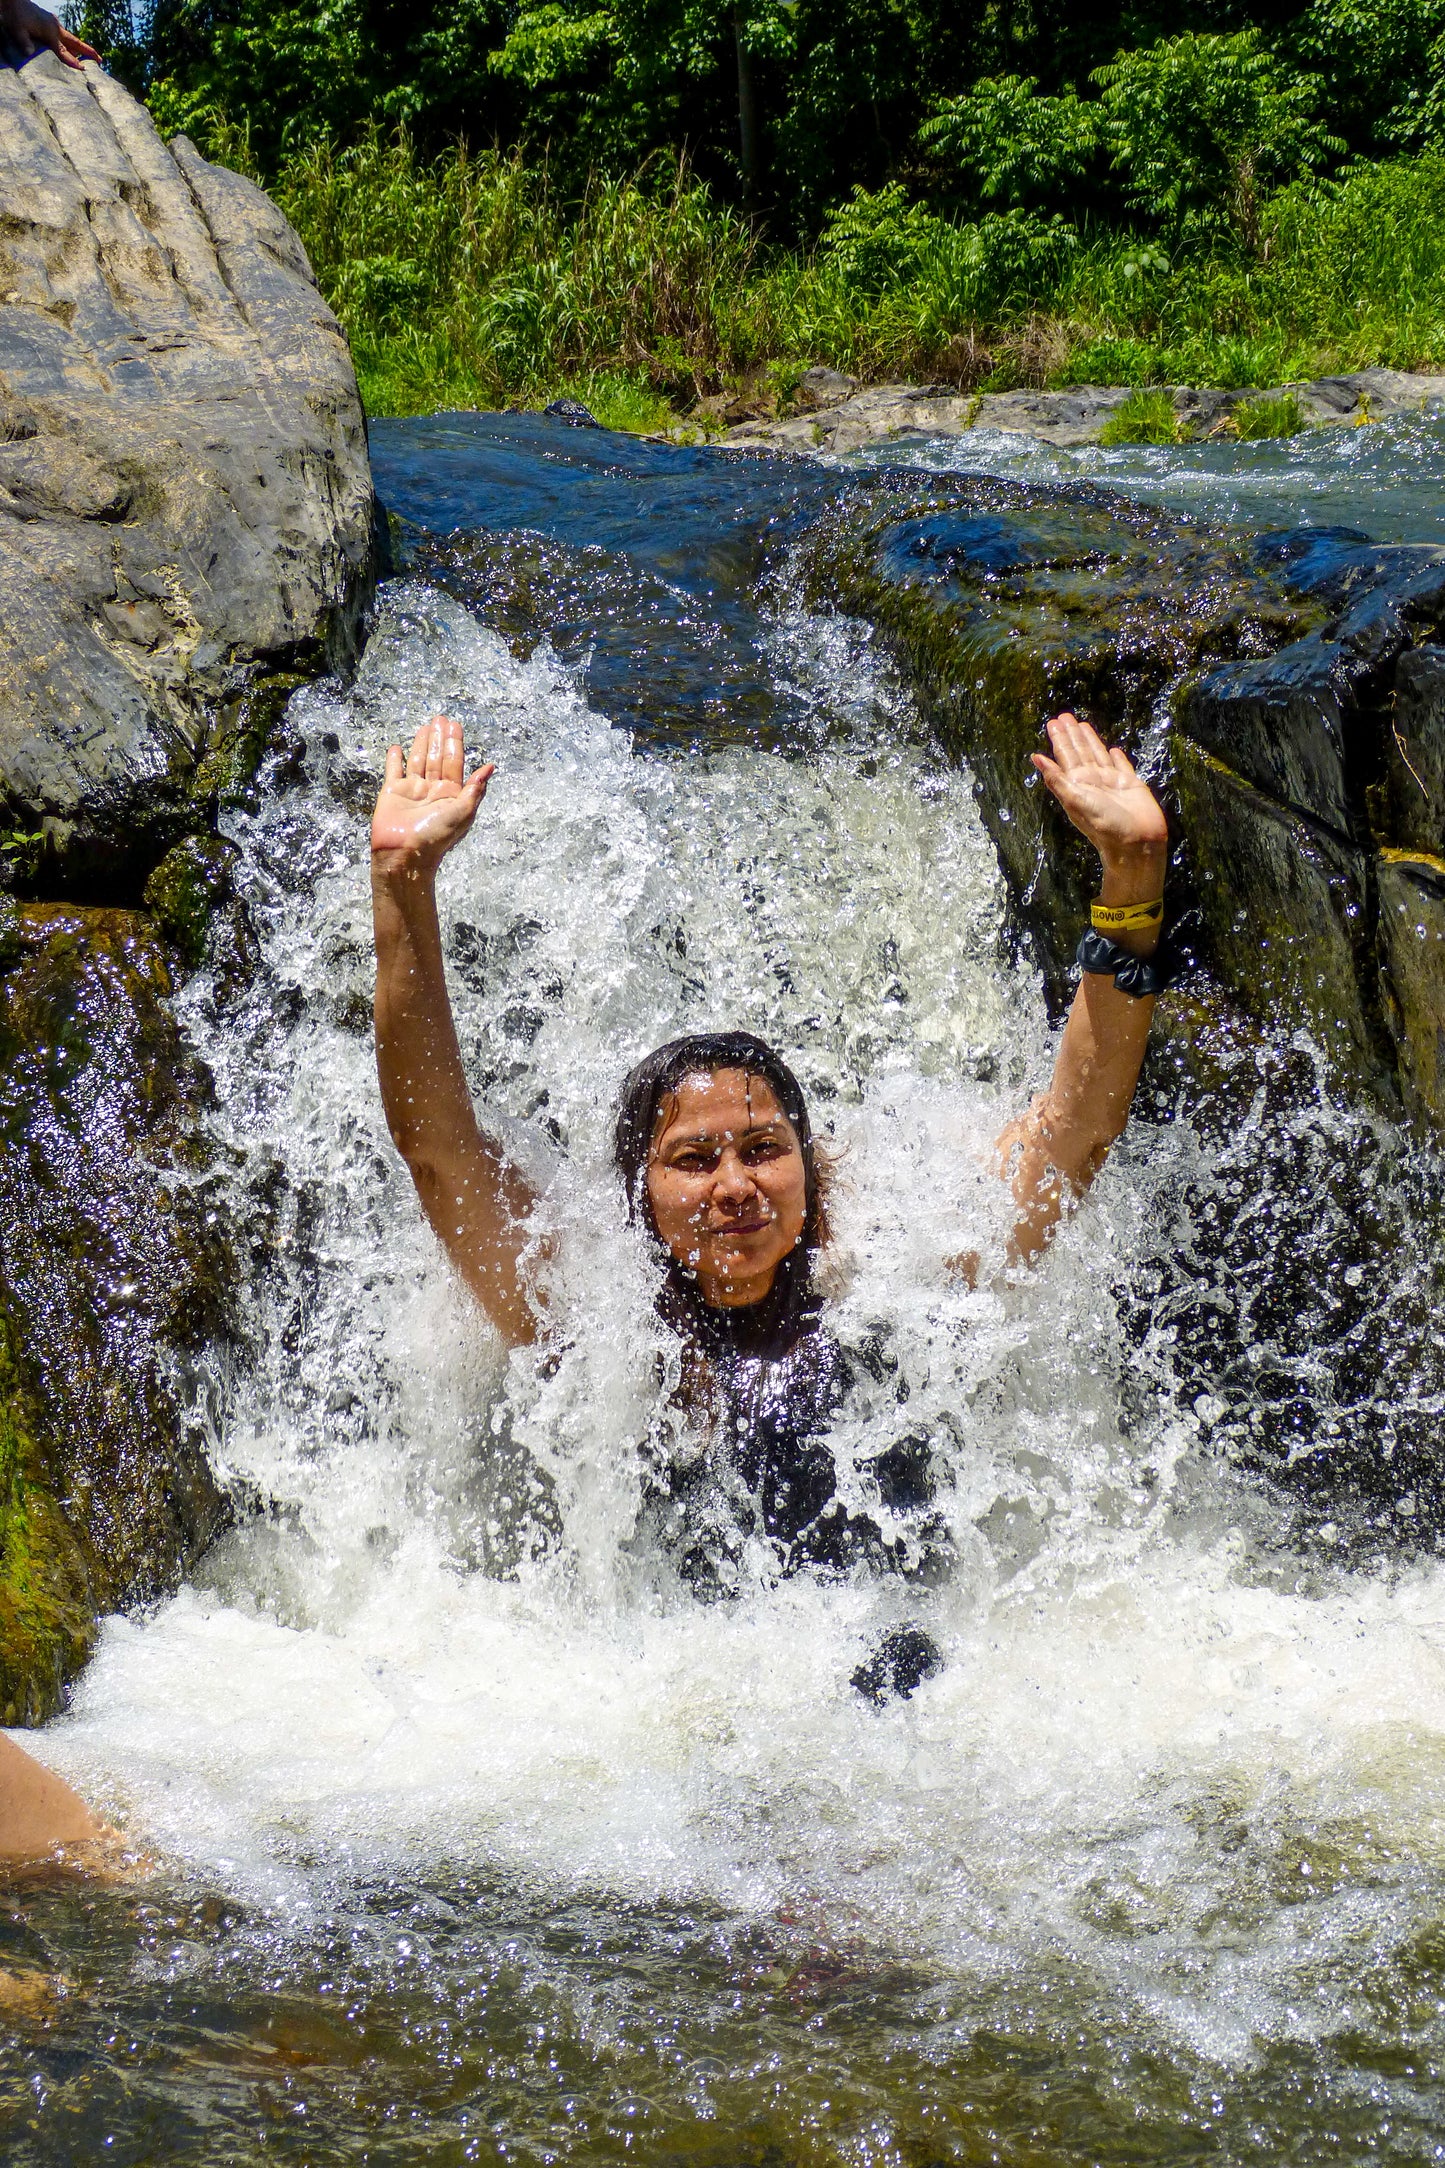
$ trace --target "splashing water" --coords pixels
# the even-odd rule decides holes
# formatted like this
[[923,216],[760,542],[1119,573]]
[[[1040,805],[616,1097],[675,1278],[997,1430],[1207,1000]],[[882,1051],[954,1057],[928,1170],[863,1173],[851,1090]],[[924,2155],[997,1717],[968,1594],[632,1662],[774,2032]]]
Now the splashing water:
[[[1364,1572],[1289,1547],[1271,1494],[1207,1448],[1241,1393],[1179,1347],[1184,1256],[1248,1344],[1237,1222],[1272,1205],[1247,1136],[1210,1146],[1187,1122],[1135,1126],[1041,1268],[1010,1277],[989,1142],[1049,1070],[1041,990],[1003,947],[1001,885],[964,778],[938,765],[859,628],[781,607],[767,634],[772,667],[800,705],[799,753],[648,751],[611,726],[544,641],[522,658],[451,598],[405,582],[390,588],[354,692],[301,694],[250,812],[231,821],[263,964],[249,988],[203,973],[184,994],[184,1023],[215,1075],[233,1237],[248,1265],[244,1338],[213,1375],[213,1457],[254,1509],[179,1596],[149,1617],[114,1621],[45,1755],[147,1836],[182,1877],[121,1990],[193,2063],[189,2109],[169,2107],[175,2156],[207,2158],[207,2115],[250,2157],[196,2028],[233,2028],[261,2058],[265,1996],[291,2007],[312,2158],[418,2158],[430,2131],[451,2158],[606,2158],[684,2138],[702,2159],[972,2160],[978,2102],[1008,2143],[1040,2143],[1049,2159],[1169,2158],[1185,2123],[1203,2158],[1259,2157],[1329,2123],[1349,2159],[1388,2125],[1422,2158],[1445,1972],[1445,1575],[1430,1559]],[[840,1337],[886,1351],[834,1431],[841,1476],[899,1427],[931,1442],[959,1560],[941,1589],[797,1579],[702,1607],[637,1556],[640,1454],[656,1398],[650,1268],[625,1233],[606,1153],[615,1087],[637,1057],[681,1028],[752,1027],[792,1058],[842,1158],[834,1302]],[[547,1351],[508,1358],[451,1283],[386,1135],[373,1070],[364,820],[385,747],[443,708],[499,768],[476,828],[441,876],[443,929],[464,1057],[480,1104],[537,1181],[558,1246]],[[923,1621],[948,1659],[909,1704],[871,1710],[847,1680],[882,1625]],[[1378,1131],[1313,1105],[1288,1134],[1358,1153]],[[1420,1293],[1418,1256],[1363,1291],[1371,1330]],[[1386,1138],[1375,1158],[1405,1211],[1422,1161]],[[1201,1262],[1208,1212],[1231,1214],[1232,1256]],[[546,1546],[514,1539],[540,1496],[555,1530]],[[385,2126],[384,2101],[422,2101],[413,2135]],[[1259,1327],[1270,1365],[1289,1356],[1289,1319]],[[364,2082],[343,2044],[361,2024],[375,2068]],[[985,1258],[975,1293],[948,1266],[970,1248]],[[226,1891],[220,1928],[185,1888]]]

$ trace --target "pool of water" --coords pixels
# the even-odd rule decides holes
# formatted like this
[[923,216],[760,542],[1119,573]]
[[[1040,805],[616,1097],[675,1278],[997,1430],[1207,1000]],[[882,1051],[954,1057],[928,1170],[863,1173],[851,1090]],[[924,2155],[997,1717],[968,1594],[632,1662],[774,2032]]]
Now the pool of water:
[[[803,609],[788,582],[788,537],[848,475],[646,446],[533,421],[460,417],[375,427],[379,479],[408,544],[353,689],[300,693],[250,810],[229,817],[263,962],[248,990],[202,972],[181,996],[185,1029],[214,1072],[226,1215],[247,1268],[241,1336],[206,1380],[215,1461],[254,1508],[173,1601],[109,1625],[68,1715],[29,1742],[121,1821],[153,1862],[120,1886],[13,1885],[0,1908],[0,2121],[8,2161],[840,2163],[1416,2162],[1445,2156],[1445,1580],[1431,1538],[1381,1554],[1295,1512],[1245,1448],[1304,1399],[1362,1462],[1431,1451],[1445,1402],[1429,1335],[1445,1267],[1439,1158],[1387,1125],[1262,1080],[1253,1113],[1222,1138],[1183,1117],[1136,1124],[1042,1268],[1015,1280],[997,1269],[1005,1215],[986,1149],[1051,1061],[1041,988],[1002,943],[1003,895],[966,778],[939,763],[863,627]],[[938,1589],[759,1581],[722,1606],[687,1599],[634,1539],[658,1333],[647,1263],[622,1231],[605,1155],[610,1102],[629,1063],[668,1034],[706,1022],[746,1022],[785,1048],[841,1158],[832,1311],[840,1337],[888,1357],[836,1426],[843,1475],[903,1427],[931,1441],[958,1563]],[[546,1190],[560,1335],[544,1357],[506,1356],[452,1287],[385,1133],[371,1065],[365,819],[384,747],[444,706],[498,765],[481,820],[441,880],[444,931],[465,1059],[481,1105]],[[911,1701],[875,1711],[848,1684],[870,1638],[901,1616],[925,1621],[947,1660]],[[539,1484],[551,1499],[552,1541],[517,1541],[518,1501]],[[986,1259],[976,1293],[947,1269],[966,1247]]]

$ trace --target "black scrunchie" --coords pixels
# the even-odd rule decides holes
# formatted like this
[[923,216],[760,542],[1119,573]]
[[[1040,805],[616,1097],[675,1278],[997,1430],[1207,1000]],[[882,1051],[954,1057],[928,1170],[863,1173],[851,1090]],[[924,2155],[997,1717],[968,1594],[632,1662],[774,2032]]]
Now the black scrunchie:
[[1076,952],[1076,960],[1083,973],[1113,976],[1116,987],[1125,994],[1137,998],[1157,996],[1179,980],[1188,968],[1188,961],[1167,933],[1162,936],[1153,954],[1146,958],[1134,955],[1120,944],[1091,927],[1085,930]]

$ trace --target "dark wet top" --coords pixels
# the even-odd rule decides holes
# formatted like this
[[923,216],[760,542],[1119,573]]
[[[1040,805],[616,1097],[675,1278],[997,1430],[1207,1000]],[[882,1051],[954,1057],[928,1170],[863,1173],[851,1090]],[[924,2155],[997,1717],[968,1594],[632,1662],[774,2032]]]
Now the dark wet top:
[[686,1428],[655,1453],[647,1515],[683,1579],[705,1599],[726,1596],[746,1577],[785,1575],[808,1569],[838,1576],[858,1565],[934,1580],[945,1562],[945,1537],[936,1511],[930,1440],[913,1434],[892,1442],[866,1465],[865,1484],[882,1510],[880,1518],[846,1507],[837,1495],[838,1469],[826,1433],[863,1372],[883,1378],[890,1370],[881,1348],[847,1351],[824,1325],[815,1300],[798,1307],[772,1297],[747,1308],[726,1311],[688,1302],[685,1326],[665,1301],[664,1312],[686,1338],[682,1382],[672,1405],[684,1411]]

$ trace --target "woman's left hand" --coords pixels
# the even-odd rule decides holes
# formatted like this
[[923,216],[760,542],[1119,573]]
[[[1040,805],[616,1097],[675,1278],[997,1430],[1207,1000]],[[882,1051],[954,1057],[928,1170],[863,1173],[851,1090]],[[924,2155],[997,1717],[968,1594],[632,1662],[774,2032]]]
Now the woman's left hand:
[[1107,875],[1157,869],[1158,886],[1152,893],[1160,893],[1168,838],[1166,818],[1150,787],[1137,773],[1121,747],[1108,748],[1090,724],[1067,711],[1046,724],[1053,755],[1033,754],[1033,765],[1074,826],[1096,847]]

